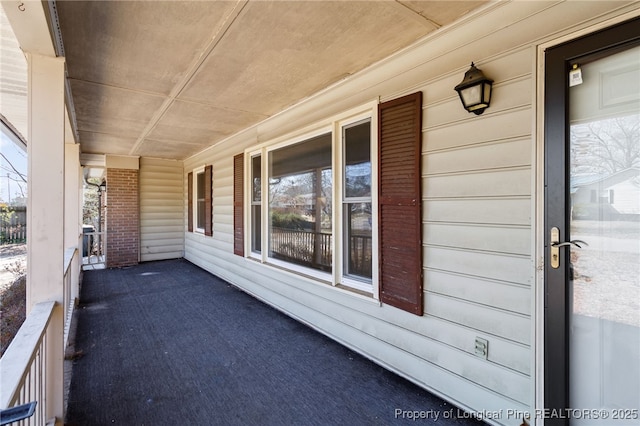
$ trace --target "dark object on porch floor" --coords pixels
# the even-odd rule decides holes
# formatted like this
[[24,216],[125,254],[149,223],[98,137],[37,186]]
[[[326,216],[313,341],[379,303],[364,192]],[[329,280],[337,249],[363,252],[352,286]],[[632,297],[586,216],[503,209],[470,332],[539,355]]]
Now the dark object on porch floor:
[[[184,260],[173,260],[140,264],[134,267],[85,272],[79,309],[75,350],[84,351],[84,356],[74,362],[66,425],[175,425],[330,425],[335,424],[368,425],[414,422],[396,411],[420,411],[432,416],[427,420],[430,424],[447,425],[483,424],[467,419],[455,419],[458,409],[237,289],[229,284]],[[444,419],[444,412],[452,413],[454,418]]]
[[8,425],[12,423],[27,419],[33,416],[35,412],[35,408],[37,404],[37,400],[26,404],[24,404],[10,408],[1,410],[0,413],[0,426]]

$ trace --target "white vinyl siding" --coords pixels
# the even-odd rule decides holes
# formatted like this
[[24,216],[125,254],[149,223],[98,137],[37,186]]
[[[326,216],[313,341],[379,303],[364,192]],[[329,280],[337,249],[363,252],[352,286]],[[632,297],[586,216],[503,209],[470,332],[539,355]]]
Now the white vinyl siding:
[[[534,242],[536,166],[536,45],[591,24],[621,6],[601,1],[577,8],[570,3],[521,2],[492,4],[485,11],[374,66],[347,79],[251,129],[184,161],[186,171],[201,163],[213,164],[215,237],[207,240],[196,234],[186,233],[186,258],[280,310],[461,407],[471,410],[534,410],[535,380],[534,326],[536,322]],[[346,290],[233,254],[233,155],[260,148],[257,141],[266,142],[315,125],[375,98],[384,101],[418,91],[423,91],[422,191],[424,299],[424,316],[416,316]],[[495,82],[491,105],[481,117],[465,112],[453,87],[458,84],[472,60]],[[488,360],[474,355],[475,337],[489,340]],[[521,425],[523,419],[504,416],[496,423]]]
[[186,193],[183,188],[183,171],[182,162],[178,161],[157,159],[141,158],[139,171],[140,199],[140,233],[141,261],[148,261],[179,258],[184,255],[184,198]]

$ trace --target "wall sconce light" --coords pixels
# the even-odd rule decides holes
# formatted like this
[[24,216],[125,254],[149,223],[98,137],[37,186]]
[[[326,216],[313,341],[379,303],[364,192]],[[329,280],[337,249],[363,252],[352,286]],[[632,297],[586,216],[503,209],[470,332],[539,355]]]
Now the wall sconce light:
[[468,112],[472,112],[478,115],[482,114],[486,108],[488,108],[490,104],[493,80],[486,77],[480,69],[476,68],[472,61],[470,69],[465,74],[462,82],[454,88],[458,93],[464,107]]
[[106,192],[106,180],[103,179],[101,183],[99,184],[98,189],[99,194],[105,192]]

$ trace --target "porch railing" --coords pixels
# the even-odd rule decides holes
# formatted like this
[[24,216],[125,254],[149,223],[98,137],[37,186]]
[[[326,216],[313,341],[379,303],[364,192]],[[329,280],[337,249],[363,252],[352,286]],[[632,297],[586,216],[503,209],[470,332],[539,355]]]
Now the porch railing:
[[75,281],[77,278],[74,272],[79,266],[78,248],[74,248],[70,248],[65,251],[64,260],[63,296],[64,320],[64,347],[66,348],[68,341],[70,327],[72,315],[75,307],[78,289]]
[[[56,418],[46,419],[47,413],[52,411],[51,402],[56,398],[49,393],[57,385],[54,373],[60,354],[56,353],[61,344],[55,341],[61,337],[60,331],[53,331],[52,319],[58,302],[48,301],[35,304],[4,354],[0,359],[0,409],[4,410],[32,402],[36,402],[34,415],[21,421],[19,425],[38,425],[53,424]],[[80,260],[79,251],[75,246],[65,250],[63,269],[63,312],[55,315],[62,315],[64,323],[64,346],[66,347],[69,336],[70,325],[79,289],[79,278]]]
[[46,370],[50,353],[47,349],[47,339],[50,322],[56,302],[50,301],[36,304],[33,308],[0,361],[0,410],[36,401],[37,403],[34,415],[28,419],[22,421],[21,425],[43,425],[47,423],[46,414],[47,375]]
[[322,269],[330,268],[332,259],[331,234],[308,231],[273,227],[271,233],[270,250],[272,256],[291,262]]
[[82,261],[83,269],[89,269],[103,267],[106,265],[106,258],[105,251],[106,243],[105,244],[106,233],[104,230],[99,232],[89,232],[83,234],[82,253]]
[[[273,227],[271,233],[270,248],[272,256],[295,263],[322,269],[330,269],[332,262],[332,234],[301,230],[296,230]],[[349,252],[348,256],[349,268],[350,273],[362,276],[371,276],[372,248],[372,237],[368,235],[351,235],[348,247]]]
[[373,249],[372,244],[372,239],[371,235],[354,235],[356,234],[350,236],[348,251],[349,251],[348,258],[349,263],[348,268],[350,274],[354,274],[363,277],[372,277],[372,254]]

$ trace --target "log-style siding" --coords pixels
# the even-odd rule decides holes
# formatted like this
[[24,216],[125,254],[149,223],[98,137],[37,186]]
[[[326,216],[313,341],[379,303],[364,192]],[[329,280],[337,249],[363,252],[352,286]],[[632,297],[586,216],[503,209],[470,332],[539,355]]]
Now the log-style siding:
[[179,258],[184,255],[185,205],[184,200],[186,196],[184,185],[186,178],[183,173],[182,162],[147,158],[141,158],[139,171],[140,199],[140,253],[141,261],[147,261]]

